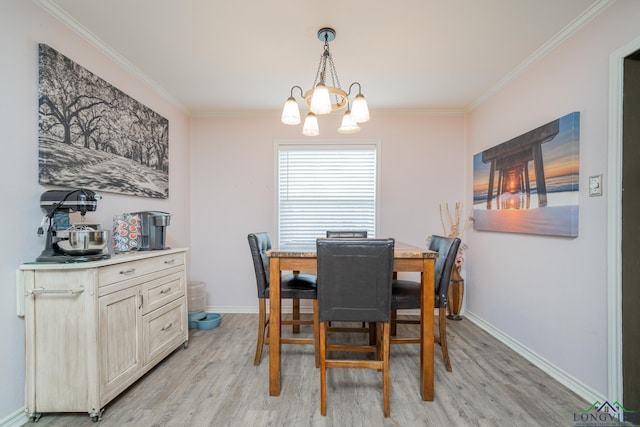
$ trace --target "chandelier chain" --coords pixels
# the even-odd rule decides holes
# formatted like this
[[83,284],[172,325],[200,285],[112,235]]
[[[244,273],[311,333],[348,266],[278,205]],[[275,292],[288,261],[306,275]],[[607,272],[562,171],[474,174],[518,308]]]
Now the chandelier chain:
[[321,82],[324,82],[324,78],[325,76],[323,75],[326,69],[326,60],[328,48],[328,42],[325,42],[325,48],[322,54],[319,62],[318,67],[314,80],[312,87],[313,89],[319,81],[319,76]]
[[[336,70],[334,64],[333,59],[331,55],[329,55],[329,62],[330,72],[332,83],[333,86],[339,89],[341,89],[341,87]],[[334,97],[336,101],[336,104],[340,102],[339,96],[336,94]]]

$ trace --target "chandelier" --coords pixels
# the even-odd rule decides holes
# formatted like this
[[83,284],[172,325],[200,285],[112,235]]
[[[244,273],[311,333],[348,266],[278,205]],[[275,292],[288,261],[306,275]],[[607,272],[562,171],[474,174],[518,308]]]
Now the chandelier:
[[[309,108],[303,127],[303,134],[307,136],[315,136],[319,135],[317,115],[327,114],[335,110],[346,108],[338,132],[345,134],[355,133],[360,130],[358,123],[369,121],[369,112],[365,97],[361,92],[361,85],[357,82],[350,84],[348,93],[341,88],[331,53],[329,49],[329,43],[335,39],[336,33],[333,28],[321,28],[317,34],[319,40],[324,42],[324,47],[312,88],[304,93],[302,88],[296,85],[291,88],[291,94],[285,103],[281,117],[282,123],[289,125],[296,125],[300,123],[300,113],[297,100],[293,96],[294,90],[298,89],[305,103]],[[351,105],[349,99],[352,88],[357,84],[358,92]],[[332,80],[329,86],[327,79]]]

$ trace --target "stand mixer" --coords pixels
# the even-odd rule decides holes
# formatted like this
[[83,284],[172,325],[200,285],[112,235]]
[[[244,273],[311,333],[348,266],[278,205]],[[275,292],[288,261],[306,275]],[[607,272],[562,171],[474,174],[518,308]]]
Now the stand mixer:
[[[40,206],[45,210],[46,214],[37,232],[40,236],[45,233],[44,227],[46,227],[46,240],[45,247],[41,254],[35,261],[39,262],[77,262],[92,261],[109,258],[108,247],[109,235],[108,231],[102,231],[100,226],[92,226],[84,225],[85,214],[89,211],[96,211],[97,203],[102,197],[94,191],[83,189],[75,190],[48,190],[40,196]],[[71,225],[69,216],[70,212],[80,212],[83,225]]]

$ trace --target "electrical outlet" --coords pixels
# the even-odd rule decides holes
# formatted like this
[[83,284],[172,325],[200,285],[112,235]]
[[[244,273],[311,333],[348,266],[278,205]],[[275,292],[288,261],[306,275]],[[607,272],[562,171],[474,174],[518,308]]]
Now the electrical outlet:
[[590,197],[597,196],[602,196],[602,175],[597,175],[593,176],[589,176],[589,195]]

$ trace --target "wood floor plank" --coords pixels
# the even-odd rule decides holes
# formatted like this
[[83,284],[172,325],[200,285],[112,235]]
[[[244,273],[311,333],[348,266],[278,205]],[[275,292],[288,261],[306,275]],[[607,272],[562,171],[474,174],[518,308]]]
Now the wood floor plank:
[[[314,367],[314,354],[312,346],[282,345],[282,388],[280,397],[269,397],[268,348],[264,350],[261,365],[254,367],[257,314],[224,314],[220,327],[212,330],[190,330],[189,348],[176,351],[106,407],[99,427],[148,426],[317,426],[321,427],[470,426],[565,426],[573,424],[573,413],[589,405],[585,401],[469,321],[448,322],[448,343],[453,372],[446,372],[439,346],[435,347],[435,401],[423,402],[419,394],[419,345],[391,345],[390,394],[391,418],[383,419],[382,378],[380,372],[360,369],[329,369],[327,375],[327,417],[320,416],[319,370]],[[69,427],[94,425],[86,414],[44,414],[37,425],[49,427]],[[366,334],[334,333],[329,338],[352,343],[367,339]],[[398,325],[398,336],[414,336],[417,328],[413,325]],[[312,327],[302,326],[299,336],[312,336]],[[293,336],[288,328],[283,328],[283,336]]]

